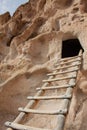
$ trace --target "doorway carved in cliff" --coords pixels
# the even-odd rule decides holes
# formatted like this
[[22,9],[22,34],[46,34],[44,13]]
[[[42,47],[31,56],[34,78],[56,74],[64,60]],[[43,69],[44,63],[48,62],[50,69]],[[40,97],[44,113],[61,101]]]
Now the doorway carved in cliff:
[[69,40],[64,40],[62,43],[62,58],[71,57],[76,56],[80,53],[79,52],[81,48],[84,53],[84,50],[80,43],[81,42],[77,39],[67,39]]

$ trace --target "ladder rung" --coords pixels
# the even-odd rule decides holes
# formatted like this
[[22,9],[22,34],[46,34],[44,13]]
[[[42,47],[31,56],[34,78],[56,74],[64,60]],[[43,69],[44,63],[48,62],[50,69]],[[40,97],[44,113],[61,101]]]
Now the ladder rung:
[[57,78],[51,79],[43,80],[43,82],[51,82],[63,80],[74,78],[76,78],[76,75],[71,75],[73,76],[69,76],[61,78]]
[[61,67],[56,68],[52,71],[57,70],[64,69],[76,66],[80,65],[82,63],[77,63],[79,64],[69,65]]
[[59,61],[62,61],[68,60],[75,59],[82,56],[82,54],[77,56],[72,57],[64,58]]
[[60,62],[59,60],[59,64],[57,62],[56,65],[60,65],[71,63],[79,61],[81,61],[81,58],[79,56],[78,58],[69,60],[70,61],[64,61]]
[[57,110],[53,111],[41,110],[37,110],[24,108],[19,108],[18,110],[22,112],[28,113],[39,114],[54,115],[59,114],[66,114],[67,112],[66,108],[65,110]]
[[49,130],[51,129],[47,129],[37,128],[33,127],[20,124],[11,122],[6,122],[5,125],[6,126],[13,129],[20,130]]
[[39,96],[31,97],[33,96],[28,96],[27,99],[32,100],[46,100],[59,99],[69,99],[73,96],[69,95],[68,96],[66,95],[63,95],[59,96]]
[[79,70],[78,66],[77,68],[76,68],[72,70],[65,71],[61,72],[57,72],[46,74],[49,76],[57,75],[62,74],[64,74],[72,72]]
[[66,84],[66,85],[57,86],[53,86],[41,88],[36,88],[36,90],[50,90],[53,89],[51,90],[55,89],[59,89],[63,88],[61,89],[71,87],[75,86],[75,84],[70,85]]

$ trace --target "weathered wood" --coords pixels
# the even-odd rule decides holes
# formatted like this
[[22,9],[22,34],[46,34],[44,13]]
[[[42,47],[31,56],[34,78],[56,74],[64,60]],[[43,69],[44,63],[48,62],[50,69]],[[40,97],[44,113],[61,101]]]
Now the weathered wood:
[[71,85],[67,84],[65,85],[56,86],[52,86],[41,88],[36,88],[36,90],[49,90],[60,89],[64,89],[70,87],[74,87],[76,85],[74,84]]
[[76,78],[76,75],[71,75],[73,76],[69,76],[61,78],[57,78],[45,80],[42,81],[44,82],[51,82],[63,80],[74,78]]
[[49,129],[44,129],[33,127],[20,124],[10,122],[6,122],[5,125],[5,126],[9,127],[13,129],[20,130],[51,130]]
[[78,55],[82,57],[83,50],[81,48]]
[[65,119],[66,119],[65,115],[60,114],[59,116],[58,114],[58,119],[57,123],[58,121],[56,128],[53,130],[64,130]]
[[60,67],[55,68],[53,71],[55,70],[66,69],[72,67],[81,65],[81,63],[76,63],[78,64],[68,65],[67,65]]
[[58,64],[57,62],[56,66],[61,65],[73,63],[79,61],[81,61],[81,57],[79,57],[77,58],[68,60],[67,62],[67,60],[63,61],[60,62],[59,60],[60,63]]
[[48,111],[46,110],[38,110],[23,108],[25,109],[22,108],[17,109],[22,112],[28,113],[39,114],[53,115],[62,114],[66,114],[67,113],[67,109],[61,110]]
[[76,68],[69,70],[61,72],[58,72],[46,74],[49,76],[53,76],[63,74],[70,73],[76,71],[80,70],[79,69],[79,67],[76,67]]
[[[59,113],[58,117],[58,121],[57,126],[55,129],[56,130],[63,130],[64,128],[65,121],[66,119],[64,115],[60,115]],[[68,99],[64,99],[63,103],[61,107],[61,109],[65,109],[69,110],[70,100]],[[67,88],[66,95],[71,94],[72,96],[73,88]],[[70,84],[71,84],[75,83],[75,79],[71,79],[69,83]]]
[[82,54],[80,54],[80,55],[72,57],[68,57],[66,58],[60,59],[60,61],[64,61],[74,59],[82,56]]
[[35,97],[29,96],[26,98],[29,100],[46,100],[59,99],[69,99],[73,96],[69,95],[62,95],[60,96],[39,96],[37,97],[33,96]]

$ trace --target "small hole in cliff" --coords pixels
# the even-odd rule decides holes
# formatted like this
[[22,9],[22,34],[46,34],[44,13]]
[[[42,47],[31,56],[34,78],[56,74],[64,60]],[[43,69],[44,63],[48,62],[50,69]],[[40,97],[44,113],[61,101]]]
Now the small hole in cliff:
[[81,45],[78,39],[68,39],[70,40],[66,40],[62,42],[62,58],[69,57],[77,56],[81,48],[84,53],[84,50]]

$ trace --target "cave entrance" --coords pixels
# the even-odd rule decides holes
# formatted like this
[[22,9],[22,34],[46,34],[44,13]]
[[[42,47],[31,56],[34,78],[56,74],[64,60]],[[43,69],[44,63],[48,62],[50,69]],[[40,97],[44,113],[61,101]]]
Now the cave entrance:
[[70,57],[77,56],[78,55],[80,50],[82,49],[82,52],[84,52],[84,50],[81,45],[78,39],[68,39],[70,40],[66,40],[62,42],[62,58]]

